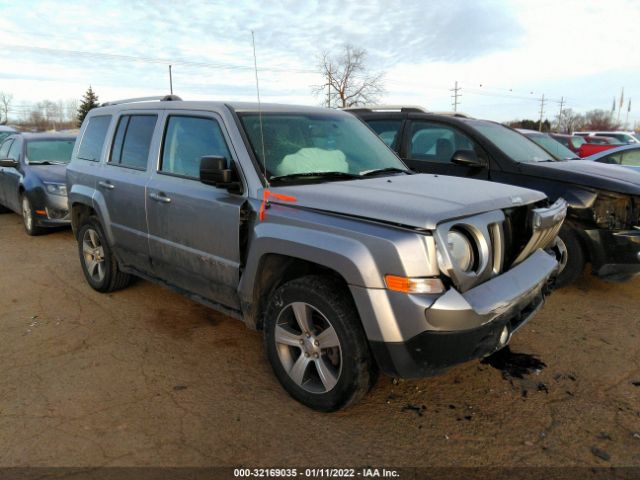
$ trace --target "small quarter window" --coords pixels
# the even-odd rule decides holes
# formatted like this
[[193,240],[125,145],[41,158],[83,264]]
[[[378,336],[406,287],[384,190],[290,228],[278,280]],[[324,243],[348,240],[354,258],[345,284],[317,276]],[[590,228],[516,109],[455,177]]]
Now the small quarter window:
[[105,141],[106,135],[111,119],[111,115],[107,115],[103,116],[95,116],[90,118],[81,141],[78,151],[78,158],[80,159],[94,161],[99,161],[103,146]]
[[219,124],[216,120],[209,118],[171,115],[168,120],[164,138],[164,143],[160,171],[193,178],[199,178],[200,160],[202,156],[223,156],[230,162],[230,154]]

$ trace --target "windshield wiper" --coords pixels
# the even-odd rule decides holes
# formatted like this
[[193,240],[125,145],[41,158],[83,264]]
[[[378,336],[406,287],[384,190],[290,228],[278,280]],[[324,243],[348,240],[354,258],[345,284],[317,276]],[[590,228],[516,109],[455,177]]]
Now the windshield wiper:
[[345,172],[335,171],[329,171],[325,172],[312,172],[294,173],[285,175],[275,176],[271,176],[268,181],[278,181],[288,179],[293,179],[312,177],[317,177],[323,179],[342,179],[346,178],[351,179],[360,178],[360,175],[353,174]]
[[67,163],[60,161],[50,161],[44,160],[46,161],[29,161],[29,164],[32,165],[64,165]]
[[385,173],[393,173],[391,172],[404,173],[412,176],[413,172],[408,170],[395,167],[388,167],[386,168],[376,169],[364,171],[359,174],[363,177],[370,176]]

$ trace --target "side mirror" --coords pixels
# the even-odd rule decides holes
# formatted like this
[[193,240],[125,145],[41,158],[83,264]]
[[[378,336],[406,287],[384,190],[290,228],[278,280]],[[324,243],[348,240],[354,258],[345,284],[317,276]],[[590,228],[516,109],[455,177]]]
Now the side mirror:
[[240,183],[236,171],[232,168],[227,168],[227,158],[220,156],[202,156],[200,163],[200,181],[205,184],[214,186],[218,188],[225,188],[230,191],[236,192],[240,191]]
[[10,159],[3,159],[1,160],[0,161],[0,167],[18,168],[18,163],[16,160]]
[[481,160],[473,150],[457,150],[453,155],[451,159],[452,163],[468,167],[484,167],[485,163]]

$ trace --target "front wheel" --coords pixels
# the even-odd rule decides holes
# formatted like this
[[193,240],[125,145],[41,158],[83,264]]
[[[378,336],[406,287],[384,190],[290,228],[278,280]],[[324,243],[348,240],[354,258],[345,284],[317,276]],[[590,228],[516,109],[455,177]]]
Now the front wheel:
[[114,291],[126,287],[130,281],[130,276],[120,270],[116,259],[107,241],[100,222],[94,217],[92,217],[80,227],[77,237],[79,254],[84,275],[87,281],[93,289],[104,293]]
[[568,226],[564,225],[559,232],[557,245],[559,257],[560,269],[556,282],[557,287],[562,287],[570,284],[577,280],[583,272],[585,265],[585,256],[576,232]]
[[43,233],[43,228],[36,226],[36,218],[30,201],[26,193],[23,193],[21,197],[21,211],[25,230],[28,235],[33,236],[39,235]]
[[265,316],[264,333],[267,355],[277,378],[290,395],[303,404],[313,409],[326,412],[339,410],[357,402],[369,391],[376,378],[376,369],[369,350],[368,343],[355,308],[350,298],[327,277],[307,276],[286,283],[276,290],[268,304]]

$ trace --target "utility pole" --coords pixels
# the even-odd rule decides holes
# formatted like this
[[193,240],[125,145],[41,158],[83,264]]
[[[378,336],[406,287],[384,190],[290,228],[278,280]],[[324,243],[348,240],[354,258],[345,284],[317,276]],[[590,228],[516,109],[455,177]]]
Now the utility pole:
[[452,105],[454,112],[457,112],[457,108],[459,103],[459,99],[462,95],[458,93],[462,88],[458,87],[458,83],[456,80],[454,88],[449,90],[453,92],[453,95],[451,96],[453,99]]
[[540,102],[540,110],[539,127],[539,131],[542,131],[542,121],[544,112],[544,108],[545,100],[544,94],[543,93]]
[[564,104],[564,97],[561,97],[560,103],[560,107],[559,112],[557,129],[558,133],[560,133],[562,117],[563,108]]
[[173,95],[172,78],[172,65],[169,65],[168,70],[169,68],[169,72],[170,90],[170,94]]
[[328,70],[328,80],[327,85],[328,89],[327,94],[327,104],[328,108],[331,108],[331,97],[330,99],[331,91],[331,83],[332,79],[331,70]]
[[628,103],[628,105],[625,120],[624,128],[627,129],[629,115],[631,108],[631,98],[629,98]]

